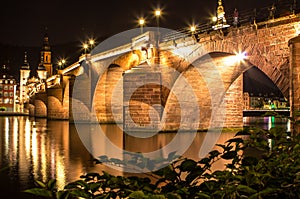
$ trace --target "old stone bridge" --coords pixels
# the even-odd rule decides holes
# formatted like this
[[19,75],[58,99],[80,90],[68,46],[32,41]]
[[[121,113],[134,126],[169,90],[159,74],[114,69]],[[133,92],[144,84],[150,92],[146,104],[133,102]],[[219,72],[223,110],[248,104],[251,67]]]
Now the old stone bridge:
[[144,34],[139,34],[139,30],[131,30],[114,36],[104,41],[92,50],[91,53],[82,55],[77,62],[60,71],[57,75],[48,78],[46,92],[36,94],[31,101],[31,113],[36,116],[52,119],[66,119],[79,122],[122,123],[125,129],[152,129],[165,131],[183,129],[205,129],[213,127],[241,127],[243,123],[243,89],[242,74],[251,67],[257,67],[273,81],[285,96],[290,99],[292,110],[298,110],[300,101],[299,94],[299,48],[300,42],[297,38],[300,21],[298,13],[257,23],[245,24],[239,27],[230,27],[226,29],[208,31],[196,34],[186,34],[161,28],[145,28]]

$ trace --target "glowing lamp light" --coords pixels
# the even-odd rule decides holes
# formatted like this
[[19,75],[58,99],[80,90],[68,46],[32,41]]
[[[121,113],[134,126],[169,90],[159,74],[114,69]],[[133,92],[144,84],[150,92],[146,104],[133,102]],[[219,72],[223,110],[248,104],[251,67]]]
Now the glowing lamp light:
[[247,58],[246,53],[247,52],[242,52],[237,54],[236,55],[236,61],[242,61]]
[[241,53],[236,53],[236,55],[229,56],[224,60],[227,66],[228,65],[234,65],[239,63],[243,61],[247,58],[246,52],[239,52]]
[[191,32],[195,32],[196,30],[196,26],[191,26],[190,29]]
[[139,23],[141,26],[145,24],[145,21],[142,17],[140,20],[139,18]]
[[155,10],[155,16],[157,16],[157,17],[161,15],[161,10],[157,9],[159,10]]
[[83,48],[86,49],[88,48],[88,44],[84,43],[86,44],[83,44]]
[[92,39],[91,40],[90,38],[89,43],[92,47],[95,43],[96,42]]
[[215,15],[213,18],[212,16],[212,21],[215,22],[217,21],[217,17]]

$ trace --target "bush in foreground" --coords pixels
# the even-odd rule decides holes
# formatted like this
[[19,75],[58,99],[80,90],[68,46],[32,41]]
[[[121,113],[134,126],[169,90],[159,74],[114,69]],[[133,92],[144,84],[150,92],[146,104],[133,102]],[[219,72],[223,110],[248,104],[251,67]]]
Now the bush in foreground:
[[[204,158],[198,161],[182,157],[178,159],[169,165],[155,172],[148,174],[157,179],[153,182],[147,177],[143,178],[135,177],[113,176],[105,172],[101,174],[97,173],[91,173],[81,176],[81,179],[66,185],[63,190],[57,190],[54,178],[46,183],[37,181],[37,187],[32,189],[24,190],[28,193],[48,198],[56,198],[60,199],[69,198],[127,198],[140,199],[145,198],[154,199],[207,198],[248,198],[252,199],[261,198],[300,198],[300,135],[288,135],[284,129],[280,127],[276,127],[268,131],[252,128],[247,128],[237,133],[234,138],[228,140],[225,144],[219,145],[220,150],[213,150]],[[221,159],[225,159],[227,163],[224,170],[216,170],[212,171],[212,164]],[[142,157],[132,157],[132,161],[135,165],[146,161]],[[138,164],[142,167],[148,166],[146,164]],[[117,161],[107,159],[105,161]],[[124,163],[129,165],[131,161]],[[98,159],[97,163],[102,163]]]

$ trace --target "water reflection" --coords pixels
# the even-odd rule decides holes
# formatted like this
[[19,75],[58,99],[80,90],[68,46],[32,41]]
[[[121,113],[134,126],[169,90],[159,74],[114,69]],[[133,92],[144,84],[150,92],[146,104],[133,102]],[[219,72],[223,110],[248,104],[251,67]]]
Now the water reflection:
[[285,128],[287,132],[290,132],[290,120],[287,118],[282,118],[271,116],[265,117],[261,116],[263,117],[244,117],[243,120],[244,126],[254,126],[259,127],[266,130],[270,130],[273,127],[277,126],[281,126]]
[[[12,198],[32,198],[31,196],[20,193],[20,191],[34,186],[34,179],[45,181],[55,177],[59,188],[61,188],[67,183],[79,179],[80,175],[90,172],[97,172],[101,173],[104,170],[115,175],[131,175],[104,165],[95,165],[92,154],[100,148],[105,146],[101,141],[96,139],[93,129],[95,126],[87,124],[82,124],[78,126],[71,124],[67,121],[51,121],[44,119],[35,119],[21,116],[19,117],[0,117],[0,167],[2,171],[0,173],[0,191],[10,194]],[[160,149],[172,141],[176,135],[175,133],[163,133],[147,138],[136,138],[130,135],[124,134],[116,125],[108,124],[106,125],[101,125],[106,137],[117,147],[134,152],[143,152],[145,153]],[[195,159],[196,160],[200,159],[199,152],[204,144],[205,132],[195,134],[197,135],[183,156]],[[223,132],[216,142],[221,144],[234,136],[235,132]],[[219,162],[212,168],[220,169],[224,167],[224,162]],[[79,128],[87,133],[83,135],[79,136],[77,132]],[[82,141],[94,150],[91,153],[87,150]],[[180,140],[184,140],[188,138],[186,134],[181,134]],[[264,128],[270,128],[269,121]],[[278,125],[287,125],[283,122]],[[266,125],[264,120],[263,125]]]

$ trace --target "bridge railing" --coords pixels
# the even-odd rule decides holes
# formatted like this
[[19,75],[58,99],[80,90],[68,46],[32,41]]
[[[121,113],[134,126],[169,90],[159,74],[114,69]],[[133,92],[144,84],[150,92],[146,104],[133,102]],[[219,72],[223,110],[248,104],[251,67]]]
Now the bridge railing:
[[[280,3],[274,4],[275,8],[274,12],[272,17],[271,9],[273,4],[264,7],[244,10],[239,11],[238,23],[239,22],[238,26],[249,24],[253,24],[269,20],[269,19],[281,17],[286,16],[297,13],[299,13],[299,6],[296,2],[296,0],[281,0]],[[188,36],[192,36],[192,32],[191,32],[189,27],[181,28],[162,35],[161,42],[164,42]],[[214,30],[213,29],[214,22],[205,20],[198,24],[194,33],[195,37],[197,34],[207,33]],[[228,10],[230,11],[226,11],[226,16],[227,24],[233,25],[233,10]]]

